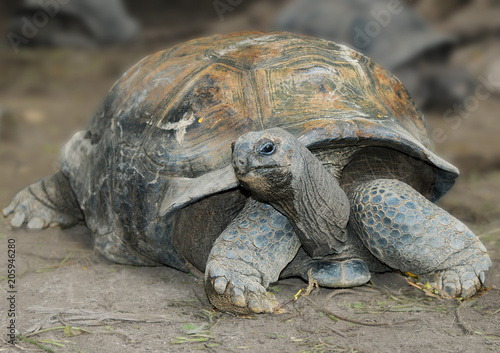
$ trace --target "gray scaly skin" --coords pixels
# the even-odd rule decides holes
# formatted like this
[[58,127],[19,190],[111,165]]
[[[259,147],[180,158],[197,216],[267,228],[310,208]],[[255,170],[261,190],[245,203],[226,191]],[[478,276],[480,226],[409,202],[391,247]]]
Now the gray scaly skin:
[[[321,286],[337,288],[350,287],[364,284],[370,280],[369,264],[376,268],[380,268],[379,262],[366,250],[357,237],[349,236],[347,227],[350,204],[346,195],[335,178],[325,169],[320,161],[301,143],[291,134],[281,128],[273,128],[264,131],[247,133],[238,139],[233,148],[233,166],[242,186],[248,189],[257,200],[270,204],[287,218],[301,242],[302,247],[293,262],[284,269],[281,277],[298,276],[308,280],[308,270],[312,268],[312,275]],[[337,159],[342,160],[343,156],[339,155]]]
[[[256,312],[269,312],[273,305],[265,291],[269,283],[276,280],[287,264],[292,261],[285,271],[285,276],[300,276],[307,279],[307,271],[312,268],[312,275],[322,285],[332,287],[347,287],[366,283],[370,278],[368,265],[356,255],[364,253],[358,244],[350,239],[346,229],[349,216],[349,201],[336,180],[328,174],[318,159],[304,146],[285,130],[275,128],[259,132],[248,133],[239,138],[233,147],[233,166],[242,186],[250,190],[253,197],[238,216],[216,241],[209,256],[206,272],[206,288],[209,299],[219,309],[241,313]],[[296,255],[301,243],[308,253],[302,250]]]
[[[303,245],[314,236],[313,249],[323,246],[331,253],[342,253],[344,249],[354,248],[360,251],[357,239],[361,239],[362,243],[378,260],[394,269],[417,274],[436,288],[443,289],[452,296],[471,297],[485,282],[485,271],[491,266],[491,261],[479,239],[459,221],[429,201],[408,185],[396,180],[380,179],[359,182],[352,190],[349,196],[352,204],[349,225],[351,232],[344,237],[346,224],[343,191],[333,178],[320,168],[321,163],[294,137],[282,129],[276,128],[263,131],[249,133],[239,138],[234,146],[233,165],[237,176],[244,187],[250,190],[257,200],[269,203],[286,216],[294,228]],[[339,261],[324,262],[316,261],[303,255],[316,273],[328,279],[331,287],[361,284],[369,279],[365,274],[365,268],[358,265],[365,259],[370,263],[370,258],[356,259],[338,257]],[[325,222],[308,222],[314,215]],[[357,275],[365,281],[361,283],[354,283]],[[338,267],[345,268],[340,273],[335,271]],[[301,181],[305,177],[310,180],[306,183]]]
[[253,132],[246,134],[236,142],[233,154],[233,164],[236,175],[242,186],[250,190],[253,196],[258,200],[272,205],[289,219],[307,252],[314,258],[321,258],[329,254],[341,253],[344,248],[347,240],[347,225],[349,218],[349,200],[336,179],[332,177],[306,147],[301,144],[289,133],[282,129],[275,128],[266,130],[264,134],[260,132]]
[[206,292],[212,304],[220,310],[242,314],[266,312],[270,313],[277,303],[266,291],[269,283],[277,281],[282,270],[295,256],[300,246],[299,241],[287,219],[269,205],[250,199],[243,210],[223,232],[215,242],[209,256],[205,273]]
[[465,225],[445,211],[429,201],[408,185],[397,180],[379,179],[359,184],[352,192],[351,224],[364,244],[379,260],[392,268],[418,275],[423,283],[429,282],[432,287],[443,290],[454,297],[468,298],[481,288],[485,280],[485,272],[492,264],[483,244]]
[[[292,261],[285,271],[285,276],[300,276],[307,279],[307,271],[312,268],[312,275],[322,285],[332,287],[347,287],[366,283],[371,277],[365,261],[348,254],[364,253],[348,239],[346,226],[349,218],[349,201],[337,182],[323,167],[320,161],[289,133],[281,129],[270,129],[263,132],[248,133],[239,138],[233,147],[233,166],[242,186],[252,191],[252,197],[238,216],[224,231],[214,244],[207,263],[205,278],[206,292],[212,304],[221,310],[243,314],[263,312],[270,312],[277,303],[265,292],[268,284],[278,279],[285,266]],[[313,257],[302,250],[296,255],[301,244]],[[336,259],[344,250],[347,255]],[[334,258],[325,259],[330,253]]]
[[70,184],[68,179],[60,172],[44,178],[33,184],[16,194],[11,203],[3,211],[4,216],[15,214],[11,221],[12,226],[19,227],[26,221],[29,229],[41,229],[50,226],[55,226],[68,227],[83,221],[84,218]]

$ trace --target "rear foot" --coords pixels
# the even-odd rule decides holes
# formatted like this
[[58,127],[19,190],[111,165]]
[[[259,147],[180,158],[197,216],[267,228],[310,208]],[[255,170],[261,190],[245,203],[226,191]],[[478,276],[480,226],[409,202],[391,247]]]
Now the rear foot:
[[371,276],[368,268],[365,262],[359,259],[351,259],[338,262],[317,261],[313,263],[311,277],[317,281],[320,286],[334,288],[348,288],[365,284],[370,280]]
[[9,223],[14,227],[19,227],[26,222],[29,229],[40,229],[55,226],[68,227],[74,225],[83,220],[83,216],[79,208],[68,181],[64,175],[58,173],[45,178],[33,184],[16,194],[9,206],[2,211],[5,217],[14,214]]
[[371,276],[369,269],[366,263],[362,259],[326,260],[314,260],[301,248],[292,262],[282,272],[281,277],[289,277],[298,276],[307,281],[309,280],[309,270],[312,269],[311,273],[311,277],[318,282],[320,286],[332,288],[348,288],[365,284],[370,280]]

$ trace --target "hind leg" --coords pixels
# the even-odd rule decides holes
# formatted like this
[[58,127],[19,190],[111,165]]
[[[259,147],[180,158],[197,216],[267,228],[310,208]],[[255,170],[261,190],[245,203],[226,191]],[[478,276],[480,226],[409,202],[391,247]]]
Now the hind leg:
[[482,243],[464,224],[428,200],[415,190],[406,184],[397,180],[379,179],[360,184],[351,192],[351,225],[367,248],[382,262],[395,269],[419,275],[421,282],[428,282],[436,288],[445,290],[450,296],[468,298],[481,288],[485,280],[485,272],[491,265],[491,261]]
[[68,227],[74,225],[83,220],[83,215],[71,187],[68,179],[60,172],[55,174],[42,179],[29,186],[15,195],[10,205],[3,210],[4,217],[13,214],[13,216],[10,222],[13,227],[20,227],[24,222],[28,222],[28,228],[35,229],[41,229],[50,226],[58,226]]

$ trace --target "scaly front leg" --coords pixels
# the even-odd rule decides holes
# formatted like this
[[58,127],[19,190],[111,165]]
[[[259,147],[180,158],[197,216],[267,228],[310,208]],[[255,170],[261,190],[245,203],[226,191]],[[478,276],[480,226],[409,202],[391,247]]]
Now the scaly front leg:
[[205,274],[205,286],[208,297],[213,305],[223,311],[240,314],[258,313],[265,312],[270,313],[278,303],[266,291],[269,283],[277,281],[280,273],[283,269],[295,256],[300,246],[300,242],[288,220],[271,206],[249,199],[242,211],[224,231],[215,242],[208,259]]
[[428,200],[415,190],[406,184],[397,180],[387,179],[380,179],[358,184],[350,195],[351,201],[351,213],[350,224],[367,248],[382,262],[393,268],[419,275],[421,281],[438,289],[442,289],[454,297],[468,298],[481,288],[485,280],[485,272],[491,265],[491,261],[482,243],[464,224]]

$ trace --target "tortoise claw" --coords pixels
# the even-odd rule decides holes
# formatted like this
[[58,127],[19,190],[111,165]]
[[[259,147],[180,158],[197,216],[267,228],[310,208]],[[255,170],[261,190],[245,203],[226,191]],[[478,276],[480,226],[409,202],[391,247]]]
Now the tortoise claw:
[[207,266],[205,285],[207,294],[212,304],[220,310],[238,314],[247,314],[268,312],[272,312],[273,305],[270,301],[266,291],[262,284],[259,272],[247,264],[242,261],[236,261],[230,264],[219,260],[217,261],[211,260]]
[[214,280],[214,287],[215,291],[219,294],[223,294],[226,290],[227,284],[228,284],[227,280],[223,277],[219,277]]
[[33,216],[29,221],[27,225],[28,228],[33,229],[41,229],[45,227],[46,225],[45,221],[41,218],[36,216]]
[[20,211],[21,212],[16,212],[10,222],[11,226],[16,228],[21,227],[21,225],[25,222],[26,216],[26,214],[25,213]]
[[465,299],[472,297],[478,291],[479,291],[484,284],[485,276],[483,271],[478,272],[471,266],[458,266],[448,270],[436,272],[420,276],[420,280],[424,283],[429,283],[430,286],[438,290],[442,290],[450,296],[453,297],[458,297]]

